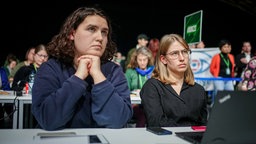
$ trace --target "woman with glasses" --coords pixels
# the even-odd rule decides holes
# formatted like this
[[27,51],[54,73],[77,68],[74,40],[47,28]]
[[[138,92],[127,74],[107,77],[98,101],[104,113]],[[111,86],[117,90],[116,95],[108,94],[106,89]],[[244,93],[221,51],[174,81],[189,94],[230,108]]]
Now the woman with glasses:
[[191,52],[188,45],[184,39],[180,35],[176,34],[169,34],[164,36],[163,36],[160,42],[160,46],[158,52],[156,56],[156,64],[151,78],[147,80],[140,92],[142,103],[146,117],[147,127],[162,127],[185,126],[202,125],[206,125],[207,119],[207,97],[204,89],[201,85],[197,84],[194,80],[194,76],[189,63],[190,57]]
[[[152,72],[154,68],[154,59],[151,50],[146,47],[141,47],[137,49],[136,49],[134,53],[131,55],[131,59],[127,67],[125,74],[128,84],[130,91],[138,94],[143,85],[151,76]],[[145,127],[145,118],[142,106],[139,104],[132,104],[134,113],[133,117],[136,122],[136,127]]]
[[48,53],[47,53],[45,45],[41,44],[39,44],[35,49],[35,53],[33,57],[34,61],[30,65],[21,67],[16,73],[14,76],[14,80],[12,85],[12,89],[15,90],[23,90],[25,87],[25,85],[28,81],[29,83],[29,75],[32,73],[36,74],[38,69],[41,65],[42,63],[47,61],[48,59]]

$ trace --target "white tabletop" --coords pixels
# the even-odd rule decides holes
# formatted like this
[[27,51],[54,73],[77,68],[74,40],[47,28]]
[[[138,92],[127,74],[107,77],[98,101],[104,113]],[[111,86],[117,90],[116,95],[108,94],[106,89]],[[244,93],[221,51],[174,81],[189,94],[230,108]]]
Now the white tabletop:
[[111,129],[103,129],[105,128],[99,129],[68,129],[57,131],[46,131],[39,129],[10,129],[0,130],[0,139],[1,143],[6,144],[22,144],[45,143],[60,143],[62,144],[67,143],[71,144],[70,143],[72,140],[72,144],[76,144],[80,143],[85,144],[85,143],[82,138],[73,137],[53,139],[48,139],[47,141],[35,139],[36,135],[41,132],[74,132],[79,135],[87,135],[100,134],[104,136],[109,143],[110,144],[174,144],[172,143],[179,144],[188,144],[190,143],[181,139],[175,135],[175,132],[192,131],[191,127],[169,127],[165,129],[172,130],[173,134],[171,135],[156,135],[150,132],[146,131],[146,128],[133,128]]
[[3,91],[1,91],[2,93],[0,95],[0,104],[3,103],[12,103],[14,106],[13,111],[14,109],[13,116],[13,128],[15,129],[17,128],[18,120],[18,110],[17,112],[18,106],[18,97],[16,97],[14,91],[4,91],[4,94]]
[[[14,93],[13,91],[6,91],[10,94],[4,95],[0,95],[0,100],[14,100],[16,98],[19,100],[30,101],[32,102],[32,98],[31,94],[24,94],[21,96],[16,97]],[[136,96],[132,95],[130,97],[131,99],[131,103],[134,104],[139,104],[141,103],[141,99],[140,96]]]
[[15,96],[16,97],[14,93],[14,91],[1,91],[7,93],[5,94],[0,94],[0,100],[14,100]]

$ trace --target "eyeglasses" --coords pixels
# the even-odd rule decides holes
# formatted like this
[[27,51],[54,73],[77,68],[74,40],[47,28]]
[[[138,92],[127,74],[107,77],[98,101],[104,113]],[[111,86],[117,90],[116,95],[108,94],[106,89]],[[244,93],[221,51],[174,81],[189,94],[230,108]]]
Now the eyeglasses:
[[182,54],[182,56],[187,58],[188,57],[190,56],[191,52],[191,50],[187,50],[185,49],[180,51],[176,50],[178,51],[173,51],[166,54],[167,55],[169,55],[171,59],[177,59],[180,54]]
[[35,54],[37,55],[41,58],[48,58],[48,55],[39,54]]

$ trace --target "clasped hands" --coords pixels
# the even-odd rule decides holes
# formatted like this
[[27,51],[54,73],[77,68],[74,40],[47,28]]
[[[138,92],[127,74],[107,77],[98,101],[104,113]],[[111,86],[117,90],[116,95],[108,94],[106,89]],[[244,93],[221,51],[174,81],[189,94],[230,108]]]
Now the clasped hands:
[[79,57],[75,61],[77,69],[76,70],[75,75],[81,79],[85,79],[89,75],[91,75],[93,79],[95,84],[100,82],[106,79],[101,70],[101,63],[100,58],[99,56],[89,55],[83,55]]

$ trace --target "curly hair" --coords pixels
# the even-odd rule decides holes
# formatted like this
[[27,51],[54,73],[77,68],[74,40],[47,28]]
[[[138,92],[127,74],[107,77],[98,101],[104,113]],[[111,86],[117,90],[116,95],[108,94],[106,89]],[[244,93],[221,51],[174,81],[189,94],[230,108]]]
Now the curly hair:
[[102,10],[94,8],[82,7],[74,11],[72,14],[68,16],[60,30],[59,34],[55,35],[52,39],[47,45],[47,50],[50,56],[50,57],[55,58],[60,61],[67,65],[72,65],[75,54],[74,52],[75,48],[74,42],[68,38],[74,29],[75,31],[78,27],[84,20],[87,16],[96,15],[100,16],[106,20],[108,24],[109,30],[108,37],[108,41],[106,47],[106,49],[103,54],[101,58],[102,61],[107,61],[112,59],[114,55],[114,54],[117,50],[115,42],[113,41],[111,37],[112,33],[112,28],[110,23],[110,19],[107,16]]

